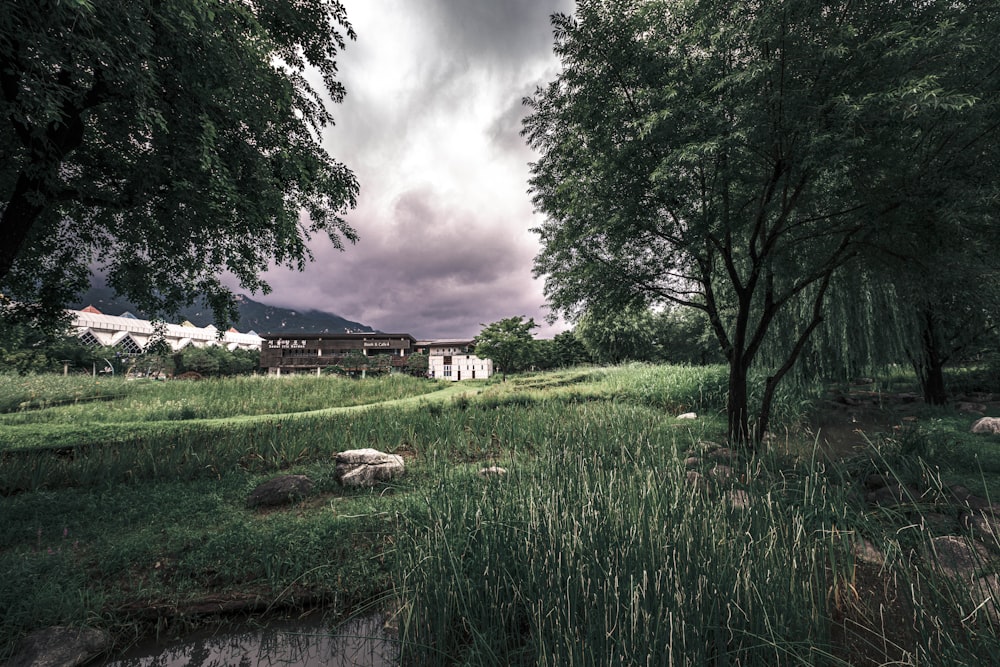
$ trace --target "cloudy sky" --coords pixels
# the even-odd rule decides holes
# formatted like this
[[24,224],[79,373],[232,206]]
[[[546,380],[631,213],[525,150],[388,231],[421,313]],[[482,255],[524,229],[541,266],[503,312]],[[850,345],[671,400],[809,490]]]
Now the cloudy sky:
[[277,306],[323,309],[387,332],[408,332],[419,338],[472,337],[483,324],[514,315],[533,317],[542,326],[537,335],[549,337],[566,326],[546,324],[542,281],[531,278],[532,261],[538,249],[538,238],[528,230],[540,223],[527,194],[528,163],[535,158],[519,134],[524,110],[521,99],[555,76],[559,66],[553,54],[549,15],[573,10],[573,0],[343,0],[358,37],[341,56],[339,64],[348,99],[333,109],[338,125],[327,132],[326,145],[334,157],[348,165],[360,180],[361,192],[357,208],[347,215],[361,240],[341,253],[322,242],[311,243],[316,260],[302,273],[275,270],[266,275],[275,291],[261,300]]

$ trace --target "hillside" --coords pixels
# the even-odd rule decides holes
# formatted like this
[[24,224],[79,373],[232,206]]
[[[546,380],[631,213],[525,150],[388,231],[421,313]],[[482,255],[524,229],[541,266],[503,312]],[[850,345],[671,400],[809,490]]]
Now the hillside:
[[[316,310],[300,311],[263,304],[243,295],[237,295],[240,319],[232,325],[241,332],[253,331],[259,334],[271,333],[346,333],[374,331],[370,326],[351,321],[334,314]],[[139,317],[148,318],[146,313],[124,298],[116,295],[113,289],[102,286],[92,286],[78,301],[70,304],[70,308],[79,309],[91,305],[107,315],[118,315],[127,311]],[[180,310],[178,320],[187,320],[198,326],[204,326],[213,322],[213,312],[202,303]]]

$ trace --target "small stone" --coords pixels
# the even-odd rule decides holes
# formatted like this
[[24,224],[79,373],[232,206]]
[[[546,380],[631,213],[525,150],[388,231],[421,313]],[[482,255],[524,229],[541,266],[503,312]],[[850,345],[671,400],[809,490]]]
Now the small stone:
[[883,552],[875,546],[870,540],[864,538],[859,541],[855,542],[852,548],[852,552],[857,560],[863,562],[878,566],[884,565],[885,561],[885,556]]
[[864,486],[870,490],[874,490],[886,487],[897,483],[894,478],[881,474],[869,474],[864,481]]
[[485,467],[479,470],[478,474],[483,477],[499,477],[503,476],[507,474],[507,470],[505,468],[497,466],[488,466],[490,467]]
[[698,491],[703,491],[709,489],[708,480],[699,471],[689,470],[686,474],[686,482]]
[[732,509],[742,510],[746,510],[750,508],[750,496],[745,490],[739,489],[728,489],[724,495],[726,501]]
[[1000,434],[1000,418],[994,417],[983,417],[978,420],[972,425],[971,430],[972,433],[983,434]]
[[1000,515],[988,510],[984,511],[978,511],[964,512],[960,515],[959,520],[960,525],[965,529],[971,531],[974,536],[985,541],[989,544],[996,544],[1000,538]]
[[247,503],[248,507],[272,507],[291,503],[306,497],[313,488],[313,481],[305,475],[283,475],[269,480],[257,486],[248,498]]
[[731,449],[727,447],[721,447],[707,453],[707,457],[715,461],[731,463],[737,458],[737,454]]
[[30,634],[22,640],[14,656],[6,663],[6,667],[74,667],[84,664],[107,650],[109,646],[109,637],[105,632],[91,628],[76,628],[60,626],[53,626]]
[[980,416],[984,415],[986,408],[985,404],[970,402],[963,402],[956,403],[956,410],[961,413],[972,414]]
[[677,416],[676,418],[680,420],[692,420],[697,419],[698,415],[694,412],[687,412],[689,413],[684,413]]
[[692,468],[697,467],[701,464],[702,460],[701,458],[694,456],[690,456],[685,459],[684,463],[686,468]]
[[716,464],[709,472],[710,476],[718,481],[725,481],[734,477],[734,471],[732,467],[724,464]]

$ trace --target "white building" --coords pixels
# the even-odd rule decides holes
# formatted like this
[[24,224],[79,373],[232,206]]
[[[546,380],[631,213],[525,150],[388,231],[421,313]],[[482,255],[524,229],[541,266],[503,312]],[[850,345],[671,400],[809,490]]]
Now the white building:
[[473,340],[433,340],[418,342],[418,349],[425,350],[428,355],[428,374],[433,378],[441,378],[453,381],[476,379],[488,379],[493,373],[493,362],[489,359],[482,359],[474,354]]
[[129,313],[116,316],[103,314],[95,308],[89,306],[82,310],[69,312],[73,318],[72,326],[78,338],[86,344],[118,347],[128,354],[140,354],[154,338],[161,334],[172,351],[177,352],[189,346],[199,347],[223,346],[231,351],[237,349],[260,349],[262,338],[253,332],[241,333],[233,329],[221,333],[212,325],[197,327],[189,322],[181,324],[155,323],[137,318]]

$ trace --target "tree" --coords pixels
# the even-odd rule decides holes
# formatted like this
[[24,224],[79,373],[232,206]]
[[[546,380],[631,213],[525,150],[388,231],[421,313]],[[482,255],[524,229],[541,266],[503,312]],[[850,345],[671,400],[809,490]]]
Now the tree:
[[662,360],[668,363],[679,364],[705,365],[715,363],[722,363],[726,360],[721,354],[713,333],[711,325],[703,311],[691,308],[671,307],[655,315],[656,337]]
[[658,360],[660,353],[656,338],[656,327],[652,313],[643,304],[627,306],[614,312],[589,311],[580,317],[575,333],[592,359],[602,363],[619,364],[628,361],[645,361],[650,362]]
[[537,325],[532,318],[525,320],[523,315],[503,319],[488,325],[481,325],[484,327],[474,340],[475,352],[478,357],[492,360],[502,372],[502,378],[505,382],[507,374],[522,370],[531,364],[536,346],[532,331]]
[[593,362],[592,358],[581,341],[575,330],[571,329],[555,335],[553,339],[553,345],[554,367],[570,367]]
[[406,368],[408,373],[415,376],[422,377],[427,376],[429,365],[429,356],[425,353],[413,353],[407,357],[406,364]]
[[0,292],[20,303],[20,316],[51,316],[87,285],[92,264],[107,272],[108,283],[147,312],[169,314],[203,293],[220,323],[236,318],[235,298],[218,277],[226,270],[248,291],[270,291],[259,274],[272,263],[301,269],[311,256],[306,243],[313,235],[327,235],[337,248],[357,237],[341,214],[354,205],[358,186],[353,174],[320,145],[321,130],[334,121],[319,91],[310,85],[305,73],[316,72],[334,103],[344,98],[334,58],[354,34],[339,0],[277,0],[255,3],[218,0],[122,3],[109,0],[40,1],[0,3]]
[[[822,319],[829,284],[892,219],[904,195],[865,185],[871,180],[881,187],[895,157],[890,140],[913,130],[910,120],[926,109],[947,109],[949,125],[960,123],[989,87],[939,86],[941,73],[957,66],[954,51],[975,50],[987,37],[977,31],[961,3],[935,1],[830,3],[817,0],[763,3],[749,1],[581,0],[576,17],[553,16],[556,45],[564,70],[530,99],[524,134],[541,156],[531,169],[535,207],[547,217],[538,231],[543,247],[535,262],[535,275],[544,276],[550,305],[572,320],[594,307],[608,310],[635,303],[674,304],[703,310],[729,366],[727,414],[729,441],[754,447],[767,431],[775,389],[796,363]],[[752,367],[766,377],[755,419],[750,419],[748,378]],[[764,368],[759,353],[767,345],[771,362]],[[979,74],[992,82],[988,69],[968,76],[969,85]],[[787,335],[770,335],[779,324]]]

